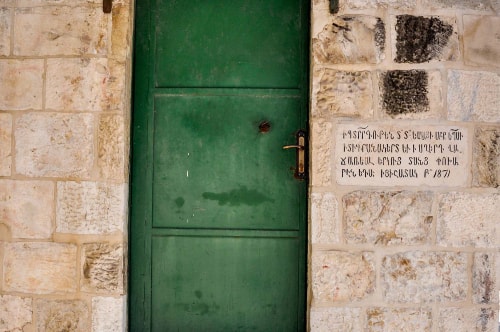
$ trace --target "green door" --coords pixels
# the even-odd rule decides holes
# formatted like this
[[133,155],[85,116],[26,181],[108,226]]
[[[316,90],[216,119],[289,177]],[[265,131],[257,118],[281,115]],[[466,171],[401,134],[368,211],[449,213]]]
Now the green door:
[[136,0],[136,15],[130,240],[130,330],[138,331],[305,331],[306,275],[307,183],[294,178],[298,151],[281,147],[297,144],[297,131],[307,129],[308,91],[308,32],[309,2],[303,0]]

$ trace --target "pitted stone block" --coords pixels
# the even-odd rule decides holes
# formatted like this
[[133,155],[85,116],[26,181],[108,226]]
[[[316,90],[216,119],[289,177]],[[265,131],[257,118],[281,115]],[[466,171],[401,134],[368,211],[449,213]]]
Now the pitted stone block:
[[473,298],[474,303],[485,304],[494,303],[498,303],[498,289],[496,273],[496,253],[474,253],[472,286]]
[[83,266],[82,270],[81,289],[86,292],[103,293],[123,293],[123,248],[121,244],[97,243],[89,243],[83,245],[82,256],[82,262]]
[[37,317],[37,331],[58,331],[85,332],[89,331],[89,310],[88,306],[84,301],[78,300],[55,300],[37,299],[35,302],[35,310]]
[[100,118],[98,132],[98,164],[101,176],[106,179],[125,180],[125,148],[124,117],[117,115],[105,115]]
[[362,310],[359,308],[344,307],[338,308],[333,307],[325,308],[318,308],[312,307],[310,313],[310,331],[312,332],[349,331],[349,332],[362,331]]
[[32,322],[33,311],[32,306],[32,299],[8,295],[0,295],[0,331],[10,332],[11,331],[24,331],[24,328]]
[[311,227],[311,235],[312,243],[339,243],[340,241],[339,227],[338,204],[334,194],[332,193],[311,193],[311,220],[313,220]]
[[416,4],[416,0],[347,0],[346,2],[348,7],[354,9],[372,9],[385,8],[405,10],[411,9],[415,8]]
[[421,308],[417,309],[411,308],[401,308],[397,309],[393,308],[375,307],[367,309],[366,315],[367,317],[364,331],[371,332],[400,331],[407,331],[432,332],[432,312],[430,308]]
[[37,110],[42,108],[43,88],[44,60],[40,59],[32,59],[14,60],[0,59],[0,109],[5,110],[22,110],[35,109]]
[[497,331],[498,327],[498,323],[497,312],[499,311],[492,308],[485,307],[479,308],[466,308],[453,307],[449,308],[439,308],[438,331],[443,332],[490,332]]
[[315,186],[327,186],[331,184],[332,180],[332,168],[331,164],[332,150],[332,146],[331,141],[333,136],[332,131],[332,123],[324,121],[315,121],[312,125],[312,137],[311,168],[312,166],[311,175],[311,183]]
[[486,127],[482,128],[476,128],[473,149],[473,164],[472,168],[473,182],[473,186],[484,187],[491,187],[498,188],[500,185],[500,128]]
[[467,9],[483,11],[490,11],[490,0],[423,0],[423,7],[433,9]]
[[108,297],[94,297],[92,300],[92,332],[122,332],[126,330],[124,323],[126,320],[122,317],[126,311],[126,299],[123,297],[116,298]]

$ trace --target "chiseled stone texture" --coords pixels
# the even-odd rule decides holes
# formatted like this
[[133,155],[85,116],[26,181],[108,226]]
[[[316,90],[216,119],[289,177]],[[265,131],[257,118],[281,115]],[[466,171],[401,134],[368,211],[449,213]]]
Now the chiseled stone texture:
[[367,316],[366,325],[364,331],[371,332],[404,331],[432,332],[432,314],[431,309],[422,308],[418,309],[408,308],[403,308],[399,309],[378,307],[374,307],[367,310]]
[[126,207],[126,188],[124,184],[119,184],[88,182],[66,182],[58,182],[57,186],[56,231],[60,233],[87,234],[107,234],[119,231],[122,231]]
[[88,177],[92,169],[94,160],[93,155],[94,143],[93,136],[94,132],[93,116],[88,114],[44,113],[29,113],[21,116],[15,123],[16,157],[16,169],[18,173],[29,176],[62,177],[66,176],[81,177]]
[[485,11],[490,10],[490,0],[422,0],[423,7],[433,9],[467,9]]
[[369,9],[386,8],[406,10],[415,8],[416,4],[416,0],[346,0],[348,7],[354,9]]
[[375,284],[375,267],[374,256],[372,252],[361,252],[357,253],[353,252],[333,251],[320,251],[312,254],[312,271],[311,284],[314,301],[354,301],[363,299],[374,293]]
[[450,308],[440,308],[439,312],[438,327],[438,332],[493,332],[498,330],[498,321],[496,311],[491,308],[458,308],[452,307]]
[[386,300],[392,303],[412,303],[453,302],[465,300],[467,295],[467,255],[463,253],[451,252],[428,252],[415,251],[385,256],[382,261],[382,270],[381,270],[383,293]]
[[3,290],[35,294],[64,293],[76,291],[77,279],[76,272],[77,250],[76,246],[72,244],[54,243],[39,242],[33,243],[27,243],[17,242],[15,243],[4,243],[4,250],[3,285]]
[[60,331],[83,332],[89,332],[89,318],[90,314],[88,305],[83,301],[79,300],[54,300],[38,299],[34,301],[35,312],[37,316],[37,331],[44,332]]
[[371,73],[367,71],[340,71],[329,69],[323,69],[319,74],[321,77],[319,83],[319,89],[315,97],[316,108],[313,108],[314,112],[321,116],[337,116],[352,117],[371,118],[373,115],[373,93]]
[[101,176],[106,179],[124,180],[125,176],[125,148],[124,125],[124,120],[122,116],[116,115],[105,115],[100,118],[98,130],[98,164]]
[[0,221],[9,227],[12,238],[41,239],[47,239],[51,237],[52,233],[52,225],[54,218],[53,208],[54,204],[54,183],[46,181],[21,181],[4,179],[0,179]]
[[96,7],[42,6],[44,7],[20,8],[15,10],[14,31],[14,54],[25,56],[66,55],[95,54],[105,54],[107,50],[108,36],[108,16],[103,14],[102,8]]
[[476,128],[473,149],[473,164],[472,168],[473,186],[484,187],[494,187],[496,188],[500,186],[500,128]]
[[439,195],[439,206],[437,230],[437,240],[439,245],[451,247],[464,247],[468,246],[479,247],[488,247],[492,248],[497,247],[500,243],[498,237],[497,228],[500,223],[500,215],[497,210],[500,205],[500,194],[479,194],[471,193],[452,192]]
[[44,60],[40,59],[24,59],[20,60],[8,59],[0,59],[0,110],[14,110],[41,109],[42,105],[43,73],[44,75]]
[[0,331],[4,332],[17,331],[24,331],[24,327],[32,322],[32,298],[24,298],[15,296],[5,295],[0,295]]
[[311,227],[311,240],[313,244],[318,243],[339,243],[340,241],[338,213],[338,204],[334,194],[332,193],[311,193],[311,220],[313,221]]
[[126,302],[125,297],[114,298],[110,297],[94,297],[92,300],[92,332],[121,332],[125,331],[124,321],[124,317],[126,313]]
[[464,27],[464,31],[463,35],[464,43],[464,59],[466,64],[486,66],[500,67],[500,38],[500,17],[496,16],[478,16],[466,15],[463,17]]
[[12,116],[7,113],[0,113],[0,176],[11,176],[11,168],[12,160],[11,153],[12,155],[11,148],[12,126]]
[[500,73],[480,71],[472,71],[450,70],[448,73],[448,119],[454,121],[500,122],[500,92]]
[[383,245],[403,244],[407,245],[422,244],[429,244],[431,240],[431,232],[433,221],[431,209],[434,195],[430,192],[387,192],[357,191],[343,196],[343,213],[345,237],[348,243],[363,243]]
[[123,292],[123,248],[121,244],[97,243],[88,243],[83,245],[82,252],[82,267],[81,289],[87,292],[108,293],[119,292]]
[[332,178],[331,160],[332,150],[332,142],[333,138],[332,129],[332,124],[329,122],[318,120],[312,123],[312,143],[311,164],[312,168],[311,175],[311,182],[313,186],[327,186],[331,184]]
[[352,64],[361,63],[379,63],[384,58],[385,40],[385,27],[384,23],[380,18],[371,16],[353,15],[355,16],[334,16],[330,20],[324,27],[322,31],[313,38],[312,51],[316,63],[325,64],[331,64],[348,63]]
[[3,7],[0,7],[0,56],[6,56],[10,54],[10,45],[11,41],[10,37],[11,25],[12,25],[11,16],[12,9]]
[[318,308],[312,307],[310,311],[310,331],[313,332],[332,332],[330,331],[355,332],[362,331],[361,316],[362,316],[360,308],[352,308],[348,307],[336,308],[331,307],[327,308]]
[[472,283],[473,299],[474,303],[486,304],[491,303],[498,303],[498,289],[496,283],[497,278],[496,273],[496,258],[494,253],[474,253],[473,274]]

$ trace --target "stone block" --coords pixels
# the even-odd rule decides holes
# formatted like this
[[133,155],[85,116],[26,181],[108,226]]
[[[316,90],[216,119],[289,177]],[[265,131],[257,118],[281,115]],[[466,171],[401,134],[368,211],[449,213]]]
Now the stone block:
[[0,176],[11,176],[12,153],[11,149],[12,129],[12,115],[5,113],[0,113]]
[[337,201],[333,193],[311,193],[311,240],[313,244],[318,243],[340,243],[338,205]]
[[497,277],[496,276],[496,258],[495,253],[475,253],[474,255],[472,283],[473,302],[481,304],[498,303],[498,288],[496,284]]
[[364,331],[371,332],[402,331],[432,332],[432,312],[430,308],[421,308],[417,309],[411,308],[403,308],[397,309],[393,308],[373,307],[368,309],[367,308],[366,316],[367,314],[366,325]]
[[123,293],[123,248],[121,244],[97,243],[88,243],[83,245],[82,256],[82,265],[81,290],[86,292],[103,293]]
[[312,124],[311,146],[312,144],[311,159],[311,182],[313,186],[327,186],[331,184],[332,178],[331,157],[332,159],[332,138],[333,140],[332,125],[330,122],[322,121],[314,121]]
[[375,285],[375,267],[374,256],[372,252],[363,252],[321,251],[312,254],[312,272],[311,283],[313,300],[322,302],[353,301],[364,299],[373,294]]
[[357,191],[343,196],[343,218],[345,237],[348,243],[353,243],[379,245],[387,245],[402,244],[406,245],[431,244],[431,234],[433,222],[432,209],[433,196],[432,192],[387,192]]
[[44,181],[21,181],[2,179],[0,181],[0,222],[6,225],[10,230],[12,238],[39,239],[47,239],[51,237],[52,233],[52,226],[54,219],[53,209],[54,203],[54,186],[52,182]]
[[130,41],[129,34],[131,33],[130,16],[130,6],[126,4],[123,4],[115,2],[112,11],[112,22],[111,45],[111,49],[112,57],[120,61],[125,61],[130,51]]
[[12,9],[4,7],[0,7],[0,56],[6,56],[10,55],[11,34],[12,18]]
[[500,122],[500,112],[497,111],[500,109],[500,74],[492,72],[471,71],[451,70],[448,73],[448,93],[447,97],[448,103],[448,119],[454,121]]
[[458,308],[454,307],[450,308],[439,308],[438,331],[443,332],[492,332],[498,330],[498,321],[496,311],[491,308]]
[[467,255],[459,252],[428,252],[414,251],[385,256],[382,261],[381,275],[382,279],[383,294],[386,301],[393,303],[428,303],[457,302],[465,300],[467,295]]
[[89,331],[90,320],[89,307],[84,301],[78,300],[57,300],[37,299],[34,303],[35,311],[37,318],[37,331],[44,332],[60,331],[83,332]]
[[126,200],[127,190],[125,185],[121,184],[86,182],[58,182],[57,187],[56,228],[56,232],[62,233],[83,234],[108,234],[122,231],[125,223]]
[[394,29],[396,34],[392,44],[393,46],[394,61],[400,63],[422,63],[432,61],[451,61],[459,59],[459,46],[457,29],[454,17],[432,17],[405,15],[399,15],[392,18]]
[[439,205],[437,229],[437,240],[439,245],[450,247],[469,247],[467,246],[495,248],[500,244],[499,235],[497,232],[497,227],[500,223],[500,215],[497,210],[500,205],[500,194],[479,194],[469,193],[452,192],[439,195]]
[[500,129],[484,127],[486,128],[476,128],[473,146],[473,161],[472,170],[473,186],[482,187],[491,187],[498,188],[500,185]]
[[94,159],[93,153],[94,149],[94,120],[92,115],[86,114],[40,113],[27,113],[18,118],[15,124],[15,131],[16,169],[18,173],[28,176],[61,177],[88,177],[93,167]]
[[75,292],[77,283],[76,268],[77,248],[74,244],[48,243],[43,242],[29,243],[18,242],[14,243],[4,243],[4,250],[3,285],[3,290],[7,291],[38,294],[61,293]]
[[114,115],[105,115],[100,118],[98,130],[98,164],[101,177],[105,179],[124,180],[125,178],[125,146],[124,119],[122,116]]
[[384,57],[385,43],[385,24],[380,18],[371,16],[355,15],[353,16],[336,16],[331,18],[329,22],[325,25],[322,31],[313,38],[312,51],[316,63],[325,64],[337,64],[344,63],[348,64],[367,63],[377,64],[381,62]]
[[94,297],[92,300],[92,332],[125,332],[126,328],[125,324],[126,320],[126,301],[125,297],[114,298],[110,297]]
[[466,64],[482,66],[500,67],[500,63],[498,60],[500,57],[500,17],[496,16],[483,16],[465,15],[463,18],[464,30],[463,34],[464,46],[464,59]]
[[0,295],[0,331],[10,332],[11,331],[24,331],[24,328],[32,322],[32,299],[15,296],[5,295]]
[[[38,7],[44,5],[49,5],[70,6],[77,7],[90,4],[94,4],[103,3],[99,0],[14,0],[17,1],[17,7]],[[126,1],[130,1],[128,0],[119,0],[121,2]],[[118,0],[114,0],[116,3]],[[9,1],[11,0],[6,0]]]
[[16,110],[41,109],[42,105],[42,97],[44,66],[44,60],[40,59],[32,59],[14,60],[0,59],[0,90],[0,109],[5,110]]
[[69,55],[94,54],[106,54],[108,41],[108,25],[109,16],[105,15],[100,7],[88,6],[74,7],[58,5],[60,6],[46,6],[16,9],[15,13],[14,34],[14,54],[24,56]]
[[346,0],[347,6],[352,9],[374,9],[385,8],[405,10],[414,9],[416,6],[416,0]]
[[362,331],[362,324],[361,322],[362,316],[360,308],[352,308],[348,307],[338,308],[318,308],[312,307],[310,313],[310,331],[313,332],[332,332],[330,331],[355,332]]
[[427,8],[435,10],[436,9],[459,9],[463,10],[466,9],[482,11],[490,11],[490,0],[423,0],[423,8]]

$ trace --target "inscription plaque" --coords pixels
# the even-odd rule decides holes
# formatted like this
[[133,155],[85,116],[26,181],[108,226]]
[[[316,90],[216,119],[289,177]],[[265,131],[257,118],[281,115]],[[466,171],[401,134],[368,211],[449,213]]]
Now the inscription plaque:
[[457,126],[398,125],[361,124],[339,124],[336,131],[335,152],[336,182],[341,185],[370,186],[417,186],[421,185],[434,186],[465,186],[468,178],[467,168],[468,154],[468,133],[466,128]]

